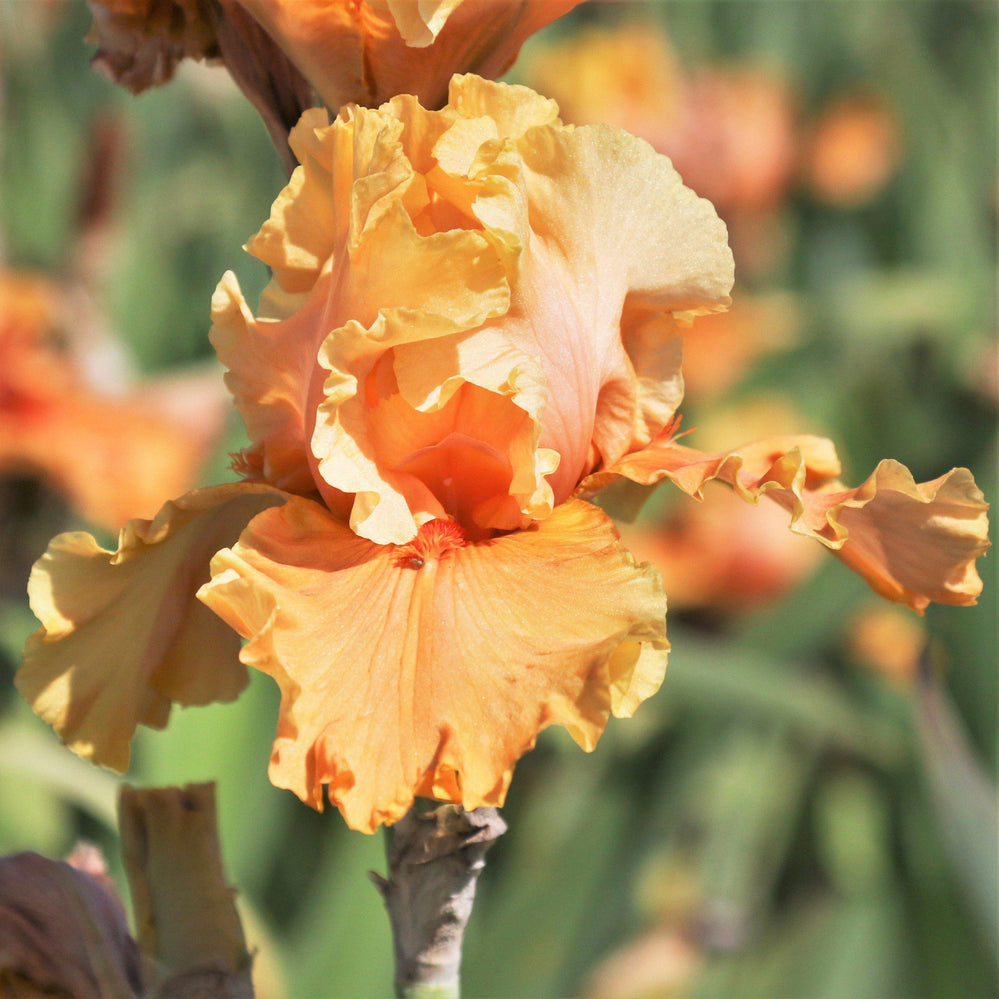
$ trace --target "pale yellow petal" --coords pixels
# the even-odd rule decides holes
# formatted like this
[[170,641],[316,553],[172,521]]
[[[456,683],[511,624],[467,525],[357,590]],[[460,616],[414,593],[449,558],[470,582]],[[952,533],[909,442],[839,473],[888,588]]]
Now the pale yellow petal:
[[400,34],[408,46],[419,48],[432,44],[454,10],[461,4],[463,0],[401,0],[383,0],[377,3],[373,0],[369,0],[375,8],[382,7],[390,12]]
[[163,727],[172,703],[197,704],[234,699],[246,683],[245,671],[238,661],[239,638],[193,598],[197,589],[208,577],[209,560],[218,549],[233,542],[253,514],[284,499],[285,495],[266,487],[237,484],[199,490],[165,506],[153,521],[132,521],[122,532],[117,553],[101,549],[89,534],[60,534],[33,568],[28,588],[31,607],[43,626],[29,638],[15,684],[37,714],[54,727],[65,743],[80,755],[123,772],[129,764],[129,744],[138,723]]
[[[534,528],[463,546],[455,525],[443,524],[442,537],[458,537],[457,546],[439,545],[378,546],[353,534],[313,502],[297,499],[255,518],[236,546],[213,559],[213,580],[200,591],[201,598],[247,639],[242,661],[272,675],[283,692],[280,717],[271,763],[271,779],[319,809],[324,785],[352,827],[368,831],[402,816],[417,795],[435,796],[473,806],[502,803],[516,760],[533,745],[539,730],[551,724],[565,725],[583,748],[593,748],[612,709],[626,715],[658,686],[665,657],[665,600],[656,574],[646,566],[636,566],[604,513],[580,500],[567,503]],[[640,655],[641,645],[651,645],[657,654]]]

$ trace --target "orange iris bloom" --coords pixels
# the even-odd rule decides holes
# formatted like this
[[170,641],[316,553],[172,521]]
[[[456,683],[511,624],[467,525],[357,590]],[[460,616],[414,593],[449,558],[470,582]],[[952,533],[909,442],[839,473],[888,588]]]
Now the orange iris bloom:
[[29,642],[18,687],[75,751],[122,769],[136,724],[163,725],[170,706],[233,698],[246,682],[245,663],[273,676],[282,694],[270,779],[320,809],[324,789],[352,827],[368,831],[402,817],[417,794],[476,806],[502,803],[516,761],[549,724],[563,724],[584,749],[593,748],[610,715],[627,716],[660,685],[666,665],[665,596],[655,570],[632,559],[605,513],[579,497],[620,476],[647,483],[668,477],[692,495],[716,477],[752,503],[765,495],[789,510],[792,528],[832,548],[881,592],[920,609],[931,599],[969,604],[980,588],[972,561],[986,546],[983,498],[963,469],[918,486],[901,466],[886,461],[860,489],[842,489],[832,445],[816,438],[779,438],[712,455],[677,444],[671,435],[682,394],[679,325],[727,306],[733,271],[724,225],[647,143],[607,126],[562,126],[556,105],[530,90],[456,76],[445,109],[431,112],[404,95],[373,111],[349,105],[331,125],[322,111],[307,112],[290,139],[301,164],[248,249],[273,271],[255,318],[230,273],[215,292],[213,340],[253,443],[236,461],[244,481],[191,493],[124,530],[117,553],[103,551],[85,534],[58,537],[32,573],[29,596],[43,626]]
[[[230,60],[235,54],[224,36],[235,31],[247,47],[240,59],[263,60],[253,73],[262,73],[272,89],[291,84],[258,34],[261,27],[329,108],[336,109],[349,102],[375,106],[403,91],[416,95],[429,108],[446,102],[450,75],[463,70],[494,78],[505,73],[528,37],[578,4],[581,0],[281,0],[135,0],[92,0],[90,6],[94,19],[90,39],[99,47],[93,61],[107,76],[136,93],[169,81],[182,58]],[[245,76],[247,65],[230,66],[240,83],[260,83]]]

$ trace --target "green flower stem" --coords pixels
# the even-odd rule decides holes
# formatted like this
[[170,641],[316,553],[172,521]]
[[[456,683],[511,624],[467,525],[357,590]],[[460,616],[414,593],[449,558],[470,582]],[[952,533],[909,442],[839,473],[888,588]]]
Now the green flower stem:
[[386,843],[389,878],[371,875],[385,902],[392,928],[395,963],[395,992],[400,999],[458,999],[460,992],[460,965],[463,934],[472,910],[478,876],[482,872],[486,852],[507,827],[496,809],[483,807],[469,812],[455,805],[442,805],[426,812],[415,807],[389,831]]

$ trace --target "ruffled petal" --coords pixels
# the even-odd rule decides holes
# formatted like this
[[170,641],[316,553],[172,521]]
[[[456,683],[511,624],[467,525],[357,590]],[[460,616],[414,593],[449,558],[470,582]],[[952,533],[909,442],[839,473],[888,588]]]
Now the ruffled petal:
[[474,334],[415,340],[431,324],[402,316],[382,319],[369,331],[349,325],[329,339],[320,360],[332,373],[325,383],[326,400],[319,408],[313,447],[322,479],[338,490],[355,494],[350,523],[353,530],[378,543],[404,543],[412,538],[420,524],[435,518],[455,518],[471,529],[514,529],[552,512],[552,492],[544,477],[557,466],[558,455],[537,448],[545,390],[537,364],[497,337]]
[[117,553],[101,549],[89,534],[60,534],[33,568],[28,588],[31,607],[43,626],[29,638],[15,684],[36,713],[55,728],[65,743],[81,756],[123,772],[129,765],[129,744],[138,723],[163,728],[173,701],[189,705],[234,699],[246,684],[246,673],[238,661],[238,637],[194,599],[195,590],[207,579],[210,556],[234,540],[250,518],[264,508],[284,501],[285,495],[262,485],[236,484],[200,490],[165,505],[154,520],[133,520],[122,530]]
[[846,490],[835,480],[840,468],[831,442],[815,437],[786,437],[759,441],[726,453],[708,454],[665,440],[629,456],[583,483],[584,492],[601,487],[620,474],[645,485],[667,478],[698,499],[705,484],[713,479],[725,482],[742,498],[755,504],[764,494],[791,512],[791,530],[821,542],[864,578],[881,597],[906,604],[921,614],[930,602],[961,605],[974,604],[983,587],[974,561],[987,550],[987,504],[968,469],[956,468],[932,482],[917,484],[906,467],[892,460],[883,460],[861,486]]
[[466,545],[454,524],[428,525],[411,546],[379,546],[355,535],[315,503],[295,498],[282,507],[256,516],[233,549],[218,553],[212,564],[213,580],[201,589],[199,597],[248,640],[242,660],[274,677],[283,693],[270,779],[321,809],[323,784],[351,827],[368,831],[402,817],[417,794],[458,802],[469,808],[502,803],[516,760],[534,744],[538,731],[550,724],[564,724],[584,749],[593,748],[611,710],[627,715],[660,684],[665,660],[665,598],[654,570],[634,564],[605,514],[587,503],[570,501],[532,529]]
[[526,89],[465,76],[452,79],[448,108],[425,112],[412,97],[400,97],[376,110],[348,106],[330,127],[309,115],[291,137],[302,164],[250,248],[275,272],[262,300],[262,317],[254,320],[230,277],[219,287],[214,338],[255,446],[245,463],[267,481],[301,494],[308,492],[301,459],[304,445],[313,483],[331,510],[349,509],[350,528],[377,544],[406,543],[430,519],[455,518],[473,532],[522,529],[570,496],[583,475],[649,443],[671,419],[682,396],[679,324],[727,306],[733,268],[722,221],[646,143],[610,129],[562,127],[554,103]]
[[[483,187],[473,211],[489,232],[506,234],[519,248],[510,312],[497,322],[517,347],[541,360],[551,390],[540,443],[559,452],[563,461],[551,480],[557,501],[566,497],[600,457],[607,465],[634,447],[645,445],[660,428],[655,414],[663,407],[641,403],[629,346],[646,344],[639,331],[658,314],[689,315],[725,309],[734,274],[725,228],[710,204],[685,187],[671,165],[645,142],[613,129],[596,126],[580,128],[532,128],[515,140],[480,149],[478,178]],[[513,89],[468,77],[452,82],[452,103],[473,98],[484,107],[508,101]],[[658,374],[658,362],[648,369]]]
[[224,378],[256,449],[256,470],[261,477],[278,488],[300,493],[315,490],[306,438],[306,396],[315,365],[317,328],[325,307],[329,276],[320,281],[306,304],[285,321],[254,318],[243,297],[235,275],[227,271],[213,294],[211,341],[221,362],[228,368]]

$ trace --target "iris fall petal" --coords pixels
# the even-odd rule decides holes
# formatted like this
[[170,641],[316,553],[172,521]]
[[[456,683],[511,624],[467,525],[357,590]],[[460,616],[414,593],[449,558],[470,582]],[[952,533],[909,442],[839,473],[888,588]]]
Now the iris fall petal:
[[284,495],[268,487],[239,484],[200,490],[166,505],[153,521],[134,520],[122,530],[117,553],[101,549],[89,534],[74,533],[59,535],[33,569],[29,585],[30,606],[43,625],[27,642],[23,665],[14,679],[19,691],[77,754],[121,771],[129,766],[129,743],[138,724],[164,727],[173,701],[188,705],[235,699],[248,680],[238,658],[239,639],[193,597],[207,577],[211,554],[234,540],[250,518],[265,507],[283,501]]
[[[534,744],[538,731],[550,724],[563,724],[584,748],[593,748],[611,710],[626,715],[660,684],[665,662],[665,601],[657,575],[647,566],[636,566],[605,514],[583,501],[569,501],[532,529],[458,546],[434,545],[422,532],[412,546],[380,546],[355,535],[316,503],[292,498],[285,506],[257,515],[233,549],[218,553],[212,564],[213,580],[201,589],[199,597],[247,639],[242,661],[274,676],[283,693],[270,777],[316,807],[322,806],[322,784],[352,827],[369,830],[402,817],[417,793],[462,803],[468,808],[503,802],[515,761]],[[329,615],[334,607],[337,624],[330,628]]]
[[987,503],[969,471],[958,468],[928,483],[916,483],[908,469],[894,460],[881,461],[871,476],[858,488],[846,489],[838,482],[839,464],[831,443],[819,437],[765,439],[725,453],[707,454],[666,440],[633,454],[583,484],[584,488],[598,487],[618,474],[647,485],[668,478],[689,494],[699,498],[703,486],[712,479],[727,483],[741,498],[754,503],[764,494],[791,512],[791,529],[814,539],[831,549],[881,596],[906,604],[921,614],[930,602],[961,605],[974,604],[983,587],[974,561],[987,550]]

